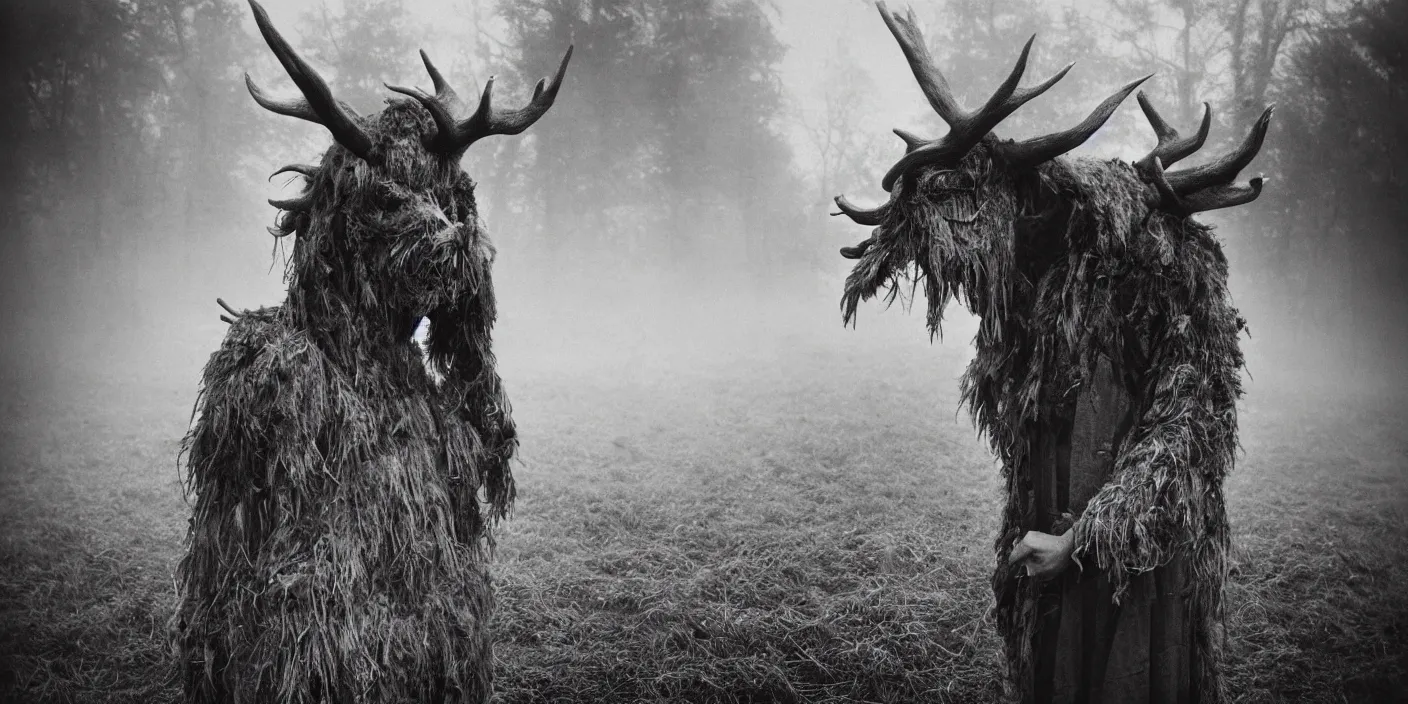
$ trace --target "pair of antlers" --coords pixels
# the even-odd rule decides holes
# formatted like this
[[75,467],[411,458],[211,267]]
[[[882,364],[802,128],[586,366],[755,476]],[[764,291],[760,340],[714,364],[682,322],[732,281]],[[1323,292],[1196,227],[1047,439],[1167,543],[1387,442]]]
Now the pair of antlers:
[[[894,130],[907,144],[906,153],[886,174],[881,185],[889,192],[903,175],[925,164],[956,164],[1009,114],[1061,81],[1074,64],[1070,64],[1040,84],[1018,90],[1035,36],[1028,40],[1010,74],[981,108],[970,112],[959,106],[945,77],[936,66],[911,10],[903,17],[891,13],[884,2],[876,2],[880,14],[900,46],[928,102],[951,129],[939,139],[925,140],[903,130]],[[1259,177],[1244,185],[1231,183],[1260,149],[1273,108],[1268,108],[1239,149],[1211,163],[1183,171],[1165,173],[1164,168],[1198,150],[1206,139],[1212,113],[1206,105],[1199,133],[1185,139],[1160,117],[1141,91],[1139,102],[1160,140],[1153,151],[1135,164],[1154,183],[1161,197],[1160,207],[1185,214],[1242,204],[1258,197],[1263,181]],[[995,156],[1014,168],[1030,168],[1070,151],[1092,137],[1130,93],[1153,74],[1128,83],[1102,102],[1085,120],[1070,129],[1021,141],[999,141],[993,144]],[[861,225],[878,226],[888,204],[870,211],[856,207],[840,195],[835,200],[842,213]]]
[[[459,119],[466,107],[422,50],[420,54],[437,92],[432,96],[418,89],[388,86],[390,90],[410,96],[423,104],[436,123],[436,132],[423,136],[423,144],[432,152],[447,155],[457,155],[478,139],[495,134],[513,135],[521,133],[544,115],[554,102],[572,54],[570,45],[551,83],[540,80],[528,105],[518,110],[497,110],[492,105],[493,76],[488,80],[477,108],[467,118]],[[256,85],[247,73],[244,78],[251,96],[263,107],[273,112],[303,119],[325,126],[340,144],[364,160],[371,158],[372,139],[357,121],[361,118],[351,107],[335,98],[325,80],[293,50],[291,46],[272,25],[266,12],[257,1],[249,0],[262,36],[302,93],[302,97],[283,99],[272,98]]]

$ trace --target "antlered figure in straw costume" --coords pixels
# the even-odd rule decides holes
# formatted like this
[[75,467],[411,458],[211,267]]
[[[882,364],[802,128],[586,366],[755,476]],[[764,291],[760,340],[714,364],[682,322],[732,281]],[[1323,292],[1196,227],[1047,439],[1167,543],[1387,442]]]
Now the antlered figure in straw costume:
[[1165,123],[1141,93],[1140,102],[1159,140],[1153,151],[1135,163],[1060,158],[1092,135],[1143,79],[1121,88],[1072,129],[1018,142],[1000,139],[991,132],[1011,112],[1050,88],[1070,67],[1034,87],[1019,88],[1031,41],[1004,82],[983,106],[971,112],[959,106],[910,14],[901,17],[878,5],[930,104],[951,128],[946,135],[930,141],[896,130],[909,148],[882,180],[890,200],[870,211],[836,198],[841,211],[874,230],[869,238],[841,253],[857,261],[844,286],[843,318],[852,323],[859,303],[888,287],[894,296],[907,280],[923,286],[930,332],[937,334],[946,305],[956,298],[980,318],[975,355],[962,380],[962,397],[1001,462],[1007,495],[993,579],[996,624],[1005,641],[1009,696],[1024,702],[1220,702],[1225,698],[1219,673],[1224,581],[1228,570],[1229,530],[1222,488],[1237,446],[1236,401],[1241,396],[1239,334],[1244,326],[1228,296],[1226,259],[1210,228],[1191,218],[1194,213],[1248,203],[1259,195],[1264,181],[1234,182],[1262,145],[1272,111],[1268,109],[1236,150],[1203,166],[1165,172],[1165,168],[1199,150],[1208,134],[1208,111],[1197,134],[1185,137]]
[[[496,315],[491,273],[494,250],[477,215],[473,181],[458,166],[465,149],[483,136],[521,133],[554,103],[571,54],[570,47],[551,83],[540,82],[527,107],[507,111],[491,105],[492,78],[476,106],[465,105],[422,53],[436,93],[406,88],[378,114],[361,116],[335,98],[326,83],[280,36],[259,4],[251,2],[260,32],[303,95],[289,99],[272,99],[246,77],[253,98],[268,110],[323,125],[336,140],[317,164],[284,167],[307,178],[307,190],[297,198],[270,202],[282,211],[274,236],[295,238],[287,273],[288,295],[284,305],[232,314],[230,331],[205,368],[195,423],[185,442],[194,512],[179,575],[181,603],[173,619],[174,644],[188,702],[484,702],[491,693],[492,657],[488,625],[493,603],[486,564],[493,523],[506,516],[515,494],[509,464],[517,443],[508,402],[495,369],[490,333]],[[430,380],[414,332],[422,319],[429,319],[428,360],[441,380]]]

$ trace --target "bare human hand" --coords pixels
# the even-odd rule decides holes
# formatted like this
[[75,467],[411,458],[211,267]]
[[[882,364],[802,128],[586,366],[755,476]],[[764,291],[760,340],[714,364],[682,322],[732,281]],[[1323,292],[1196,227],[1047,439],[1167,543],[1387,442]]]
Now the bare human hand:
[[1028,531],[1014,546],[1008,561],[1010,565],[1025,565],[1027,575],[1043,580],[1054,578],[1063,572],[1071,561],[1073,549],[1073,534],[1068,530],[1059,536],[1036,531]]

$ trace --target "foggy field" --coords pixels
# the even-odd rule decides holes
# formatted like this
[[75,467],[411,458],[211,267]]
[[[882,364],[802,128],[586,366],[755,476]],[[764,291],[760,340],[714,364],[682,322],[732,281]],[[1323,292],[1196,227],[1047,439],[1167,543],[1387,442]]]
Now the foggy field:
[[[694,701],[983,701],[997,696],[998,641],[984,617],[1000,493],[997,468],[956,403],[958,373],[967,355],[961,323],[943,343],[928,344],[919,316],[864,311],[858,330],[843,330],[827,306],[814,318],[722,320],[720,309],[708,324],[623,321],[590,337],[570,326],[509,315],[498,338],[498,354],[522,435],[515,516],[501,529],[494,571],[498,591],[496,688],[499,702]],[[0,650],[4,683],[20,701],[176,701],[165,626],[176,600],[171,574],[180,555],[189,509],[180,496],[176,456],[194,395],[199,365],[219,339],[215,329],[201,350],[171,354],[174,366],[117,374],[73,373],[42,394],[11,379],[3,396],[5,466],[0,475]],[[1254,382],[1241,408],[1243,454],[1228,490],[1235,536],[1235,567],[1229,587],[1229,679],[1237,701],[1391,701],[1405,687],[1408,565],[1408,433],[1398,399],[1361,394],[1318,400]]]

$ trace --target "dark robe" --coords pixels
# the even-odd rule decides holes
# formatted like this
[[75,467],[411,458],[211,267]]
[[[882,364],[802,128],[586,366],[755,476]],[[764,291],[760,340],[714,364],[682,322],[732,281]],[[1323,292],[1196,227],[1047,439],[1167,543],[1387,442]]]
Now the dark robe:
[[[1156,569],[1132,577],[1118,605],[1113,602],[1114,591],[1107,577],[1094,565],[1070,565],[1063,574],[1044,585],[1038,598],[1032,644],[1032,703],[1065,702],[1120,704],[1196,702],[1198,689],[1192,613],[1187,602],[1187,562],[1180,557]],[[1109,478],[1120,443],[1135,421],[1139,404],[1129,391],[1139,386],[1119,375],[1103,356],[1073,402],[1057,414],[1052,432],[1047,433],[1035,474],[1038,530],[1058,535],[1068,529]]]

